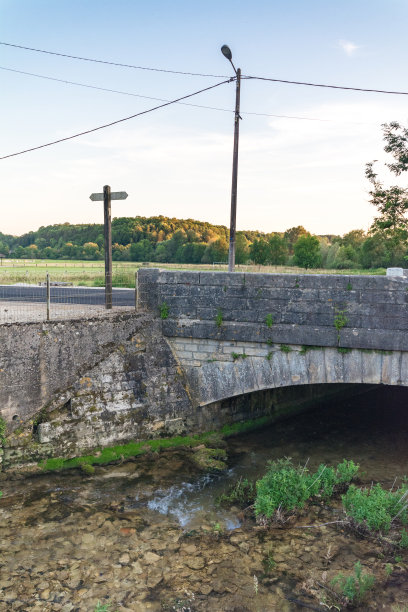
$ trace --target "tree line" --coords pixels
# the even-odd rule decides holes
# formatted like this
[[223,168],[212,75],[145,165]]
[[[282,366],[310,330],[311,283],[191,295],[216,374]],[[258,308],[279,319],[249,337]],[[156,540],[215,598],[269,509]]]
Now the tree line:
[[[351,231],[342,236],[332,235],[312,235],[302,226],[293,227],[283,232],[264,233],[257,231],[241,231],[236,233],[236,264],[252,263],[262,265],[292,265],[308,268],[346,269],[351,268],[408,267],[408,225],[406,217],[408,206],[408,189],[399,185],[385,186],[374,170],[374,161],[366,165],[366,176],[371,186],[370,200],[379,213],[367,233],[359,229]],[[113,219],[112,226],[113,260],[118,261],[173,263],[227,263],[229,232],[227,227],[189,219],[183,220],[161,216],[149,217],[123,217]],[[102,224],[85,224],[77,225],[66,223],[56,225],[44,226],[18,237],[0,233],[0,255],[13,258],[99,260],[104,258],[104,237]],[[390,172],[398,177],[408,170],[408,129],[395,122],[382,125],[386,152],[392,155],[392,162],[385,164]]]

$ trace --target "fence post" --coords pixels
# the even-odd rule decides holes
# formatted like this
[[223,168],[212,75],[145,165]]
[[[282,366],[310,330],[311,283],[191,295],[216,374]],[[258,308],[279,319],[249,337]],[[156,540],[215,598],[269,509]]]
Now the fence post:
[[50,319],[50,277],[48,272],[47,271],[46,278],[46,284],[47,304],[47,321],[51,320]]

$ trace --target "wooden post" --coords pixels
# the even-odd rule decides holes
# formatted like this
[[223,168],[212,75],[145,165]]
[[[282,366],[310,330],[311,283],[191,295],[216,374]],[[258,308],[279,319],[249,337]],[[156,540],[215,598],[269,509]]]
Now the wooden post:
[[112,309],[112,243],[111,220],[111,189],[109,185],[103,187],[104,209],[104,236],[105,258],[105,309]]
[[46,292],[47,312],[47,321],[51,320],[50,319],[50,277],[48,272],[47,271],[46,278]]

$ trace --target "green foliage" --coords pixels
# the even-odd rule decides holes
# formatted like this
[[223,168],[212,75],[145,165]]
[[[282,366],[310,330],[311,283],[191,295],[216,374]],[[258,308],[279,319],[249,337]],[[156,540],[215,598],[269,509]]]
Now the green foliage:
[[404,528],[401,533],[401,539],[399,543],[399,546],[402,548],[408,548],[408,534],[406,530]]
[[223,426],[219,432],[210,432],[188,436],[178,436],[170,438],[162,438],[128,443],[124,445],[119,445],[104,448],[93,455],[75,457],[68,459],[61,457],[47,459],[39,463],[39,467],[47,471],[76,468],[83,469],[83,464],[96,465],[102,465],[117,461],[135,457],[150,451],[156,452],[166,449],[182,447],[194,447],[208,442],[210,447],[213,442],[214,436],[228,437],[262,428],[267,425],[272,421],[271,417],[266,416],[256,419],[252,419],[239,423],[235,423]]
[[265,318],[265,323],[269,329],[270,328],[271,328],[274,322],[274,319],[272,314],[270,313],[268,313]]
[[337,338],[338,344],[340,341],[340,333],[341,329],[347,325],[348,321],[348,319],[346,315],[346,311],[345,309],[341,309],[336,307],[335,309],[334,326],[337,331]]
[[106,603],[107,604],[102,604],[98,601],[95,609],[94,612],[110,612],[110,604]]
[[288,353],[292,351],[292,349],[289,345],[283,344],[280,345],[280,350],[285,353]]
[[167,319],[169,315],[169,308],[167,302],[163,302],[159,307],[160,314],[160,318],[163,319]]
[[370,574],[363,574],[361,563],[359,560],[354,567],[354,573],[350,576],[345,576],[340,573],[332,579],[331,583],[349,603],[353,604],[362,602],[369,591],[373,588],[375,580],[374,576]]
[[6,438],[6,423],[3,418],[0,417],[0,446],[2,446],[5,444]]
[[256,483],[257,495],[255,502],[255,514],[271,518],[277,510],[287,511],[302,508],[307,500],[317,495],[327,498],[333,495],[336,487],[343,486],[351,481],[358,472],[359,466],[350,461],[345,460],[335,468],[320,465],[315,473],[311,473],[304,467],[295,467],[289,458],[269,462],[267,472],[263,478]]
[[352,285],[350,281],[349,281],[346,288],[347,291],[351,291],[352,289]]
[[351,348],[343,347],[337,347],[337,352],[341,353],[342,354],[346,354],[351,352],[352,350]]
[[160,314],[160,318],[163,319],[167,319],[169,315],[169,309],[168,304],[164,301],[159,307]]
[[215,322],[218,328],[219,326],[219,329],[222,325],[223,321],[223,314],[221,309],[217,309],[217,314],[215,318]]
[[266,356],[266,358],[269,362],[273,357],[273,352],[271,351],[270,350]]
[[235,361],[239,359],[245,359],[249,356],[247,354],[243,353],[240,354],[232,351],[231,356],[233,359],[233,361]]
[[256,487],[254,482],[244,478],[240,477],[235,484],[230,487],[227,492],[222,494],[218,497],[217,502],[220,505],[230,505],[237,504],[246,506],[253,503],[256,496]]
[[308,345],[302,345],[301,349],[299,352],[299,354],[304,355],[308,352],[312,350],[319,350],[323,348],[322,346]]
[[383,489],[379,483],[369,488],[358,488],[354,485],[351,485],[347,492],[342,498],[344,507],[348,515],[353,518],[355,522],[362,525],[370,530],[386,532],[390,531],[391,523],[398,517],[403,525],[408,524],[408,513],[407,506],[408,485],[405,484],[394,492]]
[[300,236],[294,246],[294,264],[307,269],[310,268],[317,268],[321,265],[320,244],[318,238],[309,234]]

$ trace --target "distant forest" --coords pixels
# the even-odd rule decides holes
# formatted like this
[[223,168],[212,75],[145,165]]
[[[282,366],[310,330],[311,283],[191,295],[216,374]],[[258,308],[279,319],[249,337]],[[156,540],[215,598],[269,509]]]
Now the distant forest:
[[[257,231],[239,231],[236,236],[236,262],[240,264],[249,263],[279,265],[294,265],[306,268],[374,268],[392,266],[406,266],[408,251],[407,239],[395,241],[384,231],[371,231],[367,234],[362,230],[354,230],[342,236],[331,235],[317,236],[311,234],[300,225],[283,232],[264,233]],[[126,217],[113,219],[112,226],[113,260],[118,261],[184,263],[201,263],[226,262],[228,258],[228,243],[229,231],[227,227],[189,219],[183,220],[159,216],[155,217]],[[18,237],[0,233],[0,253],[10,258],[100,260],[104,258],[103,224],[74,225],[66,223],[43,227]]]

